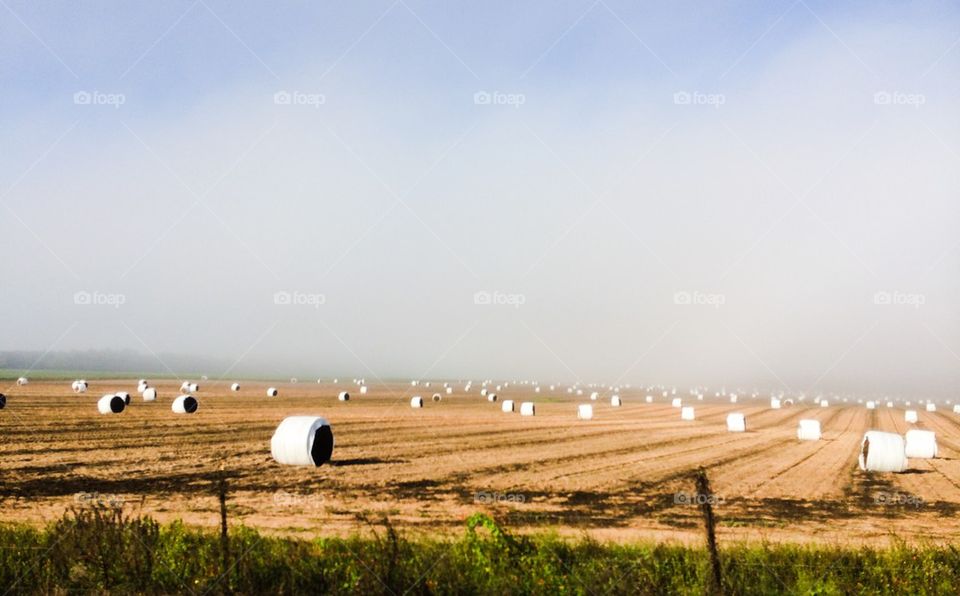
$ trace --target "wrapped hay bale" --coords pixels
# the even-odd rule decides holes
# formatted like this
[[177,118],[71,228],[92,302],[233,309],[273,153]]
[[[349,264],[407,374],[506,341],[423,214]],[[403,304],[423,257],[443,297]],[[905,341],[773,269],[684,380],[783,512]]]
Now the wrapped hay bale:
[[681,419],[687,421],[691,421],[695,420],[695,412],[694,407],[690,406],[683,406],[681,409]]
[[115,414],[123,412],[126,405],[125,399],[115,394],[109,394],[101,397],[97,404],[98,410],[101,414]]
[[908,423],[914,423],[914,424],[918,422],[918,413],[914,410],[906,410],[904,416],[905,421]]
[[331,427],[325,418],[314,416],[292,416],[284,419],[277,428],[271,439],[271,454],[274,460],[282,465],[319,466],[331,459],[334,443],[334,439]]
[[597,401],[599,395],[598,392],[592,392],[590,395],[591,402],[592,401]]
[[873,401],[867,401],[865,405],[866,405],[866,409],[871,410],[877,409],[876,408],[876,403]]
[[591,404],[579,404],[578,407],[578,412],[577,416],[579,420],[591,420],[593,417],[593,408]]
[[926,406],[926,411],[929,412],[935,412],[936,410],[936,405],[933,403],[927,403]]
[[230,389],[234,392],[238,392],[240,389],[240,384],[235,382],[235,383],[232,384]]
[[453,388],[448,386],[448,387],[445,388],[445,393],[448,395],[452,395],[453,389]]
[[125,403],[125,405],[130,405],[131,401],[131,397],[129,393],[127,392],[117,392],[116,395],[117,396],[123,399]]
[[363,395],[367,394],[368,390],[368,387],[365,385],[361,385],[360,387],[360,391],[361,395]]
[[434,402],[438,402],[442,400],[442,395],[438,393],[434,393],[436,394],[433,394],[432,399]]
[[953,412],[956,413],[960,414],[960,404],[955,404],[953,407]]
[[771,398],[770,401],[770,408],[773,409],[780,409],[781,407],[781,400],[777,398]]
[[498,398],[497,394],[493,393],[488,393],[487,396],[488,402],[492,403],[497,401],[499,399]]
[[742,413],[735,412],[728,414],[726,420],[728,432],[746,432],[745,419],[745,415]]
[[520,406],[520,416],[535,416],[535,406],[534,402],[522,402]]
[[825,407],[829,407],[829,403],[828,400],[821,400],[820,403],[820,407],[827,408]]
[[819,441],[822,437],[820,421],[815,419],[801,419],[798,425],[797,436],[800,441]]
[[410,404],[412,408],[422,408],[423,406],[423,398],[419,396],[414,396],[411,400]]
[[611,398],[611,406],[615,407],[619,407],[622,405],[622,401],[619,395],[612,395]]
[[198,410],[199,404],[197,399],[190,395],[180,395],[172,402],[171,407],[172,411],[177,414],[190,414],[194,413]]
[[653,403],[653,396],[651,395],[647,395],[645,398],[645,402],[648,403]]
[[930,459],[936,458],[938,454],[938,450],[935,433],[936,432],[924,430],[913,429],[906,432],[905,439],[905,455],[907,458]]
[[16,381],[16,385],[19,386],[24,386],[28,384],[29,380],[25,377],[21,376]]
[[143,401],[148,402],[155,401],[157,397],[157,389],[149,387],[142,392],[142,397]]
[[5,408],[7,400],[6,396],[4,394],[0,393],[0,409],[1,409]]
[[147,382],[143,380],[140,380],[142,381],[138,383],[137,388],[137,393],[141,393],[142,394],[149,386]]
[[276,387],[271,387],[266,390],[266,395],[269,397],[275,397],[278,395],[278,391]]
[[339,393],[338,398],[339,401],[349,401],[350,397],[349,393],[347,391],[343,391]]
[[905,450],[905,440],[900,434],[877,431],[867,431],[862,440],[858,460],[859,468],[864,471],[883,472],[902,472],[906,470],[908,462]]
[[682,408],[682,399],[680,398],[673,398],[671,402],[671,406],[674,408]]
[[504,400],[501,404],[501,411],[505,413],[510,413],[514,412],[514,400]]
[[75,380],[72,385],[72,390],[76,393],[85,393],[88,388],[88,383],[84,380]]

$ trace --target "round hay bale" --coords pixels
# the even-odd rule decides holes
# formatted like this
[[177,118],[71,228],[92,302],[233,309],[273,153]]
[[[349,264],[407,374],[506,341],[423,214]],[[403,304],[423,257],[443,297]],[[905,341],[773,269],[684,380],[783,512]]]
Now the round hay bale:
[[188,389],[190,393],[195,393],[199,391],[199,385],[195,383],[191,383]]
[[590,395],[590,397],[591,401],[595,401],[597,400],[599,396],[598,392],[592,392]]
[[126,405],[125,399],[115,394],[109,394],[101,397],[97,403],[98,411],[102,414],[117,414],[123,412]]
[[520,406],[520,416],[535,416],[535,406],[534,402],[522,402]]
[[691,406],[683,406],[681,409],[681,419],[687,421],[691,421],[695,420],[695,409]]
[[929,412],[935,412],[936,410],[936,405],[933,403],[927,403],[926,406],[926,411]]
[[190,414],[194,413],[198,410],[199,404],[198,400],[194,397],[190,395],[179,395],[172,403],[171,408],[174,413],[179,414]]
[[496,402],[498,400],[498,396],[494,393],[488,393],[487,396],[488,401],[492,403],[492,402]]
[[420,396],[415,396],[411,398],[410,404],[412,408],[423,408],[423,398]]
[[510,413],[514,412],[514,400],[504,400],[501,404],[501,411],[505,413]]
[[820,407],[824,408],[829,407],[829,403],[828,400],[821,400],[820,403]]
[[953,407],[953,412],[959,414],[960,414],[960,404],[955,404]]
[[488,392],[486,388],[482,388],[480,392],[480,395],[483,396],[487,396],[488,394]]
[[25,377],[22,376],[17,379],[16,384],[18,386],[23,386],[28,384],[29,380]]
[[363,395],[367,394],[368,390],[368,387],[365,385],[361,385],[360,388],[360,393]]
[[339,393],[338,398],[339,401],[349,401],[350,397],[349,393],[347,391],[343,391]]
[[865,405],[866,409],[871,410],[877,409],[876,408],[876,402],[872,401],[867,401]]
[[611,406],[615,407],[619,407],[622,405],[622,401],[619,395],[615,395],[611,396]]
[[6,396],[4,394],[0,393],[0,409],[1,409],[5,408],[7,400]]
[[590,404],[580,404],[578,407],[577,419],[582,420],[591,420],[593,417],[593,406]]
[[445,392],[447,395],[451,395],[453,391],[453,388],[451,387],[446,387]]
[[798,424],[797,436],[799,440],[806,441],[819,441],[822,437],[820,421],[815,419],[801,419]]
[[728,432],[746,432],[745,417],[744,413],[735,412],[728,414],[726,421]]
[[137,389],[137,393],[141,393],[142,394],[149,386],[148,384],[144,383],[140,384],[138,384]]
[[905,438],[905,455],[907,458],[930,459],[936,458],[938,454],[938,448],[936,440],[935,432],[924,430],[912,429],[907,431]]
[[534,388],[534,392],[536,393],[540,393],[541,392],[541,388],[538,386]]
[[432,395],[432,399],[434,402],[438,402],[442,400],[442,395],[438,393],[436,393]]
[[84,380],[77,380],[72,383],[72,388],[75,393],[82,393],[86,392],[88,388],[88,383]]
[[123,399],[125,403],[125,405],[130,405],[131,401],[131,397],[129,393],[127,392],[117,392],[116,395],[117,396]]
[[887,472],[902,472],[906,470],[908,463],[905,448],[904,438],[900,434],[877,431],[867,431],[862,439],[858,461],[859,468],[864,471]]
[[773,409],[780,409],[781,407],[781,400],[777,398],[771,398],[770,401],[770,408]]
[[277,388],[273,387],[269,387],[266,391],[266,395],[269,397],[275,397],[279,394]]
[[671,402],[671,406],[674,408],[682,408],[682,399],[680,398],[673,398]]
[[142,392],[142,399],[146,402],[155,401],[157,397],[157,389],[149,387]]
[[240,384],[235,382],[231,386],[231,391],[236,392],[238,392],[240,389]]
[[334,443],[334,439],[331,426],[326,419],[316,416],[292,416],[284,419],[278,426],[271,439],[271,455],[276,462],[283,465],[319,466],[331,459]]
[[907,423],[914,423],[914,424],[918,422],[918,413],[914,410],[906,410],[905,413],[904,418]]
[[183,381],[180,387],[180,391],[183,392],[188,392],[190,391],[191,383],[190,381]]

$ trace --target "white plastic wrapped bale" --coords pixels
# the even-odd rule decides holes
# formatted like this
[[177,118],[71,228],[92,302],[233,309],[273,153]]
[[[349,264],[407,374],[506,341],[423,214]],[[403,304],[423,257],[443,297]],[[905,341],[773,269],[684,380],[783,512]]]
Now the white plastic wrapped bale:
[[820,403],[820,407],[824,408],[829,407],[829,403],[828,400],[821,400]]
[[183,392],[188,392],[190,391],[191,383],[188,381],[183,381],[180,387],[180,391]]
[[83,393],[87,391],[88,386],[86,381],[82,380],[77,380],[72,383],[72,388],[75,393]]
[[671,402],[671,406],[674,408],[679,408],[683,407],[682,404],[682,399],[680,398],[673,398]]
[[7,399],[5,395],[1,393],[0,394],[0,409],[1,409],[5,408]]
[[953,412],[959,414],[960,414],[960,404],[955,404],[953,407]]
[[730,403],[737,403],[738,399],[738,397],[736,394],[732,394],[729,398]]
[[775,409],[780,409],[781,407],[781,400],[777,398],[771,398],[770,401],[770,408]]
[[599,395],[598,392],[592,392],[590,395],[590,399],[593,401],[595,401],[597,400]]
[[615,395],[611,396],[611,406],[615,407],[619,407],[622,405],[622,401],[619,395]]
[[266,390],[266,395],[269,397],[276,397],[278,394],[278,389],[274,387],[271,387]]
[[334,445],[334,439],[331,427],[325,418],[314,416],[292,416],[284,419],[277,428],[271,440],[271,453],[274,460],[282,465],[319,466],[331,460]]
[[726,421],[728,432],[746,432],[745,417],[743,413],[736,412],[728,414]]
[[926,411],[929,412],[935,412],[936,410],[936,405],[933,403],[927,403],[926,406]]
[[349,393],[345,391],[343,391],[338,394],[338,400],[341,401],[349,401],[350,397]]
[[918,423],[918,413],[914,410],[905,410],[904,418],[907,423]]
[[439,393],[435,393],[432,395],[432,399],[434,402],[438,402],[442,400],[442,395]]
[[28,378],[24,377],[19,377],[16,382],[17,387],[18,386],[23,386],[28,384],[29,382]]
[[820,421],[815,419],[801,419],[798,425],[797,438],[802,441],[819,441],[822,437]]
[[501,408],[502,412],[506,413],[510,413],[514,412],[514,400],[504,400],[501,404]]
[[681,420],[691,421],[695,420],[695,412],[694,407],[690,406],[683,406],[681,409]]
[[141,393],[141,394],[150,386],[144,381],[141,382],[137,384],[137,393]]
[[198,400],[194,397],[190,395],[179,395],[172,403],[171,408],[174,413],[179,414],[190,414],[194,413],[198,410],[199,404]]
[[522,402],[520,406],[520,416],[535,416],[535,406],[534,402]]
[[487,396],[488,394],[488,392],[486,388],[482,388],[480,391],[480,395],[483,396]]
[[862,440],[858,460],[859,468],[864,471],[885,472],[902,472],[906,470],[908,463],[905,448],[904,438],[900,434],[877,431],[867,431]]
[[935,433],[936,432],[924,430],[913,429],[906,432],[905,439],[905,454],[907,458],[930,459],[936,458],[938,454],[938,450]]
[[591,404],[579,404],[578,407],[578,412],[577,417],[581,420],[591,420],[593,417],[593,408]]
[[448,395],[452,395],[453,389],[453,388],[448,386],[448,387],[445,388],[445,393]]
[[423,398],[419,396],[415,396],[411,398],[411,400],[410,404],[412,408],[422,408],[423,406]]
[[155,401],[157,397],[157,390],[151,387],[147,387],[142,393],[142,398],[144,402],[148,402]]
[[645,402],[648,403],[653,403],[653,396],[649,395],[648,394],[645,398]]
[[536,393],[540,393],[541,392],[541,388],[538,386],[534,388],[534,392]]
[[889,408],[893,408],[894,406],[894,402],[890,401],[889,400],[886,404],[886,407]]
[[240,389],[240,384],[238,383],[233,383],[231,386],[231,391],[236,392],[238,392]]
[[123,412],[126,405],[125,400],[121,397],[114,394],[109,394],[101,397],[97,404],[98,410],[101,414],[115,414]]
[[188,388],[189,393],[195,393],[199,391],[199,385],[196,383],[191,383]]
[[867,401],[865,405],[867,410],[872,410],[876,409],[876,403],[873,401]]
[[130,405],[131,401],[131,397],[129,393],[127,392],[117,392],[116,395],[117,396],[123,399],[125,403],[125,405]]
[[360,392],[363,396],[364,395],[368,392],[368,387],[365,385],[361,385],[360,388]]
[[487,398],[489,402],[496,402],[498,398],[498,396],[494,393],[487,393]]

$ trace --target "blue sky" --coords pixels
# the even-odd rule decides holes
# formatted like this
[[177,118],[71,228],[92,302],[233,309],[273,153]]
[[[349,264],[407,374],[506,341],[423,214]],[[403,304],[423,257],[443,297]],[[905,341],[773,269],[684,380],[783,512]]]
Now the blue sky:
[[[758,385],[793,389],[948,392],[957,380],[956,265],[958,118],[958,7],[950,3],[714,3],[642,4],[607,2],[438,4],[410,2],[242,4],[222,2],[40,4],[4,0],[0,8],[0,221],[4,222],[0,349],[123,347],[154,353],[169,351],[219,356],[245,367],[367,375],[534,376],[545,379]],[[278,290],[325,296],[321,308],[279,308],[271,299]],[[477,291],[525,297],[522,308],[480,308],[471,299]],[[76,291],[125,296],[122,308],[87,308],[72,301]],[[877,292],[923,299],[922,308],[883,308],[871,301]],[[683,308],[674,295],[723,296],[723,307]],[[490,105],[475,103],[478,92],[495,98]],[[278,104],[277,92],[304,100]],[[77,92],[101,99],[76,103]]]

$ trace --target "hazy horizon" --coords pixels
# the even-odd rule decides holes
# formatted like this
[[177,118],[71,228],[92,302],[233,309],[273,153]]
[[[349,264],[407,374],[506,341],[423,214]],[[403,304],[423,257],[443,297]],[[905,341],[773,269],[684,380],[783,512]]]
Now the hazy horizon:
[[294,4],[282,10],[201,0],[146,6],[49,6],[17,1],[0,6],[0,135],[6,149],[0,156],[0,351],[132,350],[154,359],[158,372],[168,368],[162,354],[193,355],[226,363],[238,374],[263,370],[389,378],[460,378],[775,388],[792,391],[951,396],[960,381],[960,245],[958,68],[960,7],[950,4],[779,2],[761,6],[641,6],[609,1],[519,5],[438,6],[402,0],[360,6]]

